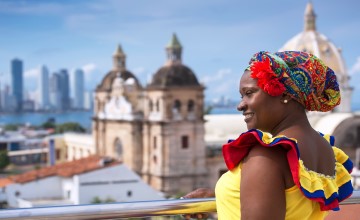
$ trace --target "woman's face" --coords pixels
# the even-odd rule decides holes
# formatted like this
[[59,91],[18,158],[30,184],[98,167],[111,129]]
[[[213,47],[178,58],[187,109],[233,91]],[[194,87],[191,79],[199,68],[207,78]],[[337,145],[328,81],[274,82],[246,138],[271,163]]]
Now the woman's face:
[[252,78],[250,75],[250,71],[245,71],[241,78],[240,82],[239,91],[241,95],[242,99],[237,107],[239,111],[242,111],[245,117],[245,121],[248,129],[259,129],[263,131],[270,132],[281,122],[281,117],[283,113],[284,108],[281,102],[281,96],[275,97],[269,95],[257,86],[257,80]]

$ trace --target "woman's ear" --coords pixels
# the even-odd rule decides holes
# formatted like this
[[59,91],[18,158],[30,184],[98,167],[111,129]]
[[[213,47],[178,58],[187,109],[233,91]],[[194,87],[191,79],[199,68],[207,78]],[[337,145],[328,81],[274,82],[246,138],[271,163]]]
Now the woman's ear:
[[291,96],[286,93],[283,93],[281,98],[281,102],[285,104],[286,104],[292,99]]

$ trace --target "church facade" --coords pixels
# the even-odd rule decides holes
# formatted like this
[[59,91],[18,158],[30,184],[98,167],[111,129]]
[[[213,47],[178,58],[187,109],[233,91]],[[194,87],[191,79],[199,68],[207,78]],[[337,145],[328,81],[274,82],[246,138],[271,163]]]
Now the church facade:
[[95,106],[93,120],[93,136],[97,153],[113,157],[123,161],[128,166],[142,176],[145,181],[155,188],[169,194],[177,193],[180,189],[185,192],[200,187],[206,186],[207,174],[205,161],[204,122],[203,114],[204,96],[204,86],[199,83],[196,76],[190,68],[182,64],[182,47],[175,34],[166,48],[167,61],[153,76],[151,83],[142,88],[136,77],[126,69],[126,57],[120,45],[113,56],[113,68],[104,78],[97,88],[95,96]]

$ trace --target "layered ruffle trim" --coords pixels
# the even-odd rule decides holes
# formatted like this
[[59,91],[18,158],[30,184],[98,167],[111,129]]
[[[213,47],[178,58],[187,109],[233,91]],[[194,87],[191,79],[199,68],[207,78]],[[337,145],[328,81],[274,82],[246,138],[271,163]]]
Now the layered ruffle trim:
[[353,165],[348,156],[341,150],[334,146],[334,140],[333,136],[320,134],[330,143],[333,148],[335,159],[334,175],[332,176],[324,175],[310,170],[305,167],[302,160],[301,161],[296,139],[294,139],[281,136],[272,137],[271,134],[254,129],[252,129],[242,134],[235,140],[231,141],[223,146],[223,154],[225,162],[229,170],[235,168],[248,153],[251,147],[259,144],[264,147],[274,147],[278,146],[284,148],[287,152],[287,158],[294,182],[308,199],[318,202],[322,211],[330,210],[339,211],[339,203],[350,196],[353,192],[353,188],[351,182],[351,173]]

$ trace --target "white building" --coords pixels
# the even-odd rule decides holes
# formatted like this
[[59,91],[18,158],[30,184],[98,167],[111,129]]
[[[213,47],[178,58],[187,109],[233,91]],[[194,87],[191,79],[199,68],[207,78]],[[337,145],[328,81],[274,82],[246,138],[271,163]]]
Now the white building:
[[73,76],[72,85],[71,83],[72,88],[71,91],[73,91],[73,100],[74,100],[73,104],[73,108],[78,109],[84,109],[84,74],[83,70],[79,69],[78,69],[73,72]]
[[157,192],[148,185],[142,181],[140,177],[120,162],[116,162],[107,158],[96,156],[91,156],[82,159],[36,170],[30,171],[26,173],[6,178],[0,179],[0,198],[6,201],[10,207],[15,208],[35,207],[61,205],[69,205],[90,204],[96,201],[121,202],[155,200],[164,199],[161,193]]
[[49,90],[49,72],[46,66],[42,66],[41,68],[40,75],[38,79],[38,94],[39,108],[42,109],[48,109],[50,105]]

